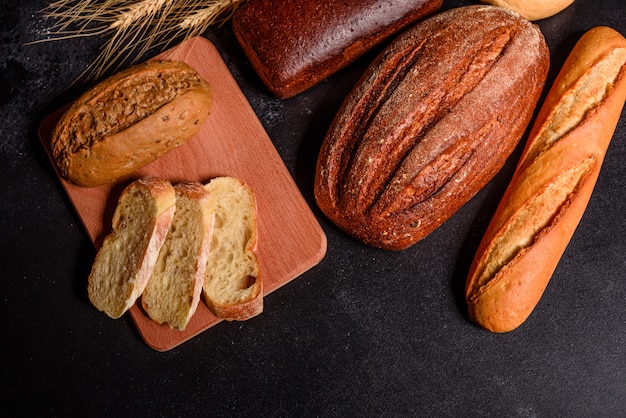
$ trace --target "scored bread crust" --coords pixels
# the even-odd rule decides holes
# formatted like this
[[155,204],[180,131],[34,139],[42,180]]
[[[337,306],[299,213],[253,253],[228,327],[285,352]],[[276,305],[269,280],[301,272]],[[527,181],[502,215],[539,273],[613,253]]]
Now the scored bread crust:
[[208,116],[212,105],[212,91],[210,86],[189,64],[172,60],[149,60],[144,63],[133,66],[106,79],[83,94],[65,112],[57,124],[51,136],[51,147],[55,162],[61,176],[72,183],[85,187],[93,187],[117,180],[153,161],[182,144],[197,133]]
[[344,102],[324,139],[317,162],[314,191],[317,204],[327,217],[346,232],[369,245],[392,250],[405,249],[427,236],[449,218],[495,176],[517,145],[529,122],[543,87],[549,66],[549,52],[543,36],[537,27],[513,12],[493,6],[474,5],[452,9],[429,18],[410,28],[394,40],[373,62]]
[[183,182],[175,185],[176,199],[176,212],[152,274],[142,295],[142,305],[147,314],[158,323],[168,323],[172,328],[183,331],[196,311],[201,295],[207,261],[210,249],[215,213],[215,201],[199,182]]
[[207,305],[214,314],[220,319],[243,321],[261,313],[263,309],[263,282],[256,253],[258,236],[256,198],[251,188],[241,181],[232,177],[219,177],[211,180],[204,186],[216,201],[213,237],[203,287],[204,298]]
[[466,284],[466,296],[470,319],[488,330],[495,332],[508,332],[520,326],[532,312],[540,299],[587,206],[600,171],[602,163],[626,99],[626,39],[609,27],[597,27],[584,34],[571,52],[545,99],[512,179],[482,239],[471,267]]
[[154,177],[147,177],[132,182],[122,192],[112,219],[112,232],[106,236],[96,255],[88,281],[88,296],[94,306],[112,318],[119,318],[132,306],[143,291],[149,279],[175,213],[175,194],[173,186],[168,181]]

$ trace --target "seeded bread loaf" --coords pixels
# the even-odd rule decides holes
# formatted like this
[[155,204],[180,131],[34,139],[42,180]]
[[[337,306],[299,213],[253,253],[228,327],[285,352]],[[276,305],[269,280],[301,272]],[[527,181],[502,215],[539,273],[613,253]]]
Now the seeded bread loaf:
[[96,255],[88,281],[88,291],[89,299],[95,307],[112,318],[119,318],[131,307],[143,292],[151,275],[159,253],[174,217],[176,200],[173,186],[167,181],[152,177],[134,181],[126,187],[120,196],[112,221],[112,231],[104,240]]
[[570,54],[546,98],[531,131],[530,136],[511,181],[483,237],[470,270],[466,286],[466,295],[470,319],[492,332],[507,332],[515,329],[525,321],[537,305],[584,213],[599,175],[603,160],[626,100],[626,38],[608,27],[597,27],[584,34]]
[[256,201],[253,191],[239,180],[231,177],[219,177],[212,180],[204,186],[215,200],[215,223],[211,248],[207,265],[203,290],[205,302],[214,314],[219,318],[227,320],[246,320],[261,313],[263,309],[263,286],[256,253],[257,239],[257,210]]
[[191,66],[179,61],[162,61],[150,60],[122,71],[105,80],[86,92],[73,103],[60,119],[51,135],[51,147],[54,160],[61,176],[76,185],[90,187],[109,183],[128,175],[187,141],[199,130],[209,113],[212,102],[212,92],[210,87]]
[[549,52],[542,35],[537,27],[513,12],[497,7],[476,5],[447,10],[415,25],[396,38],[375,60],[346,99],[327,133],[318,158],[314,188],[316,201],[324,213],[344,231],[370,245],[395,250],[407,248],[425,237],[447,220],[498,172],[517,145],[529,122],[545,81],[549,64]]
[[240,45],[261,79],[273,94],[280,98],[291,97],[307,89],[356,60],[368,50],[415,21],[436,12],[442,6],[442,0],[319,0],[315,1],[301,0],[248,0],[233,17],[233,28]]
[[176,196],[176,211],[164,244],[161,249],[154,270],[142,295],[142,305],[147,314],[158,323],[167,323],[171,327],[178,330],[184,330],[195,311],[200,300],[208,256],[210,249],[215,213],[215,201],[199,182],[186,182],[174,185]]

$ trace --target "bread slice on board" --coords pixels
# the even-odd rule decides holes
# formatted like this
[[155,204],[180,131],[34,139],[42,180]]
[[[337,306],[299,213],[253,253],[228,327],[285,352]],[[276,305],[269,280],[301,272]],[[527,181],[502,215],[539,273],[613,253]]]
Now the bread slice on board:
[[120,197],[112,219],[112,232],[104,239],[103,244],[97,253],[88,281],[88,292],[89,298],[94,306],[112,318],[119,318],[132,306],[145,289],[173,219],[176,201],[174,187],[167,181],[152,176],[132,182],[124,189]]
[[215,202],[201,184],[196,182],[183,182],[175,185],[176,197],[176,210],[171,226],[159,255],[155,268],[142,296],[142,305],[147,314],[158,323],[166,323],[176,330],[184,330],[197,308],[201,295],[205,271],[210,248],[214,217]]
[[213,179],[204,186],[216,201],[215,223],[203,289],[205,301],[210,309],[217,317],[227,320],[246,320],[261,313],[263,309],[263,288],[256,251],[257,239],[257,208],[255,195],[249,187],[239,180],[231,177],[219,177]]

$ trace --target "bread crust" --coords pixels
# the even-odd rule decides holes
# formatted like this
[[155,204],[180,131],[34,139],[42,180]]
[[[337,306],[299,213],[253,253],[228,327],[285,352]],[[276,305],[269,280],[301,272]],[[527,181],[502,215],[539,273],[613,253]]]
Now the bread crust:
[[450,217],[497,173],[515,148],[529,122],[545,81],[549,64],[549,53],[543,37],[537,27],[512,12],[491,6],[467,6],[446,11],[417,24],[398,37],[379,55],[347,98],[332,124],[321,148],[315,176],[315,198],[322,211],[344,231],[370,245],[386,249],[399,250],[409,247],[425,237]]
[[320,1],[286,0],[278,2],[271,0],[248,0],[233,17],[233,30],[243,50],[262,81],[274,95],[280,98],[289,98],[309,88],[352,62],[376,45],[412,23],[439,10],[443,0],[393,0],[389,1],[371,0],[326,0]]
[[466,295],[470,320],[495,333],[513,331],[524,322],[536,307],[583,215],[600,172],[602,163],[626,99],[626,39],[610,27],[597,27],[584,34],[569,55],[546,98],[539,112],[513,177],[482,239],[471,267],[466,285]]
[[127,69],[105,80],[86,92],[73,103],[60,119],[52,134],[51,147],[54,160],[61,176],[72,183],[85,187],[93,187],[112,182],[128,175],[177,147],[195,135],[209,115],[212,102],[212,91],[208,83],[190,66],[180,61],[163,61],[151,60]]
[[491,4],[496,6],[505,7],[518,13],[525,18],[532,21],[543,19],[554,15],[564,10],[572,4],[574,0],[481,0],[482,3]]

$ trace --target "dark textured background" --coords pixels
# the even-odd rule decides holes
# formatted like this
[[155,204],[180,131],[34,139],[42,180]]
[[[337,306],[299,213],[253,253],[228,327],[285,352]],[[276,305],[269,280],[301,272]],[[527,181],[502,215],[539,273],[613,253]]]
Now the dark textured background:
[[[18,411],[6,416],[141,416],[321,416],[618,417],[626,411],[626,205],[626,116],[621,118],[590,205],[537,309],[518,330],[504,335],[491,334],[469,323],[462,295],[467,268],[481,235],[511,173],[520,150],[490,184],[431,236],[404,252],[387,252],[367,247],[341,233],[318,212],[312,198],[313,170],[320,142],[343,98],[378,50],[305,93],[283,102],[269,95],[239,49],[228,24],[205,34],[219,49],[328,236],[328,254],[319,265],[266,298],[265,313],[245,323],[222,323],[170,352],[156,353],[142,341],[128,315],[115,322],[93,308],[86,297],[86,280],[95,252],[37,139],[36,128],[45,115],[74,98],[79,91],[65,88],[96,56],[100,38],[27,45],[30,41],[45,38],[46,22],[36,13],[48,3],[44,0],[3,0],[0,14],[0,261],[2,336],[2,384],[0,412]],[[553,54],[549,85],[580,34],[596,25],[609,25],[626,35],[626,3],[622,0],[578,1],[555,17],[538,22]],[[444,1],[444,9],[472,3],[468,1]]]

